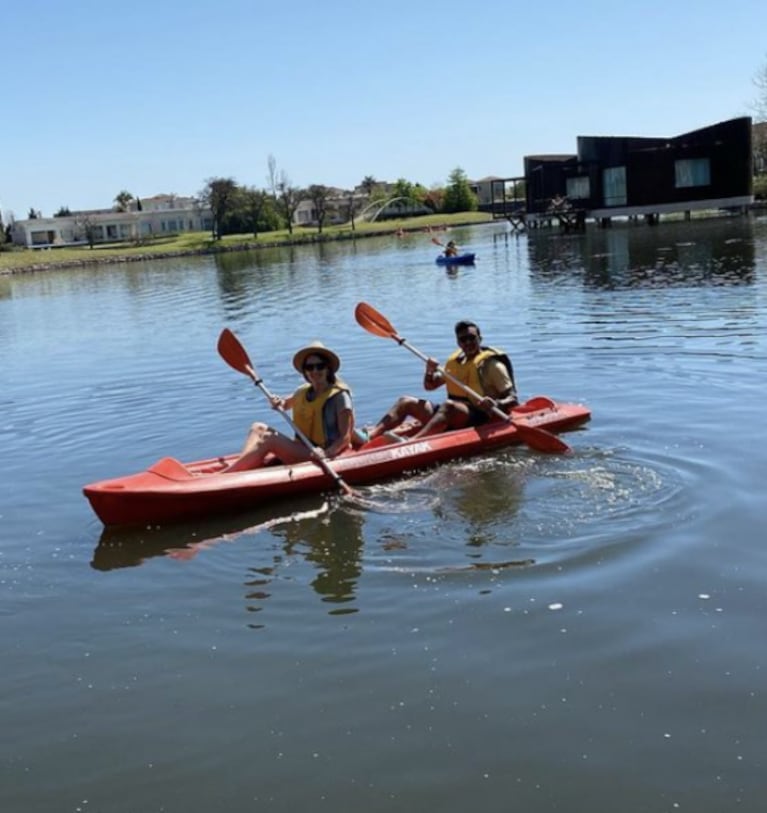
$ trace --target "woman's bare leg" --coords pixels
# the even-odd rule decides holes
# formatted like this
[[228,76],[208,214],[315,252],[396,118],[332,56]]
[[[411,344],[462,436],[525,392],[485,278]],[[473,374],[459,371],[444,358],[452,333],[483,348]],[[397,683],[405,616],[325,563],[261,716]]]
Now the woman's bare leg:
[[222,472],[230,472],[246,470],[261,467],[269,454],[273,454],[285,464],[302,462],[310,458],[309,449],[301,442],[289,438],[270,427],[264,424],[253,424],[240,456]]

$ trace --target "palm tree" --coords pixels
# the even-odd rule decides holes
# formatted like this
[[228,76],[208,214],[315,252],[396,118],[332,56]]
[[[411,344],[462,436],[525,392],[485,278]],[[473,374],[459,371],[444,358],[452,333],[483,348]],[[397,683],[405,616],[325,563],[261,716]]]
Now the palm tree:
[[118,193],[114,199],[116,206],[118,212],[127,212],[130,203],[134,200],[134,196],[129,191],[123,190]]
[[366,175],[363,179],[360,185],[369,197],[378,184],[378,181],[371,175]]

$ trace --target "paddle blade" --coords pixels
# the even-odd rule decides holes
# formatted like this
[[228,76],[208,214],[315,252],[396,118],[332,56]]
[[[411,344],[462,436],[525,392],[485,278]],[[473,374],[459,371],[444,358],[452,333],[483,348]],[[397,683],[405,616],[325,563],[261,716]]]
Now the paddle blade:
[[519,422],[513,421],[513,425],[517,430],[521,439],[534,450],[547,453],[569,453],[572,451],[568,444],[552,433],[537,427],[532,427]]
[[217,346],[218,352],[226,363],[237,371],[250,376],[252,369],[251,362],[245,349],[232,331],[225,327],[220,334]]
[[432,236],[431,241],[436,245],[442,247],[444,244],[440,242],[440,241],[433,237]]
[[369,332],[375,335],[388,338],[397,338],[396,331],[389,321],[383,315],[370,305],[364,302],[359,302],[355,309],[355,317],[360,326]]

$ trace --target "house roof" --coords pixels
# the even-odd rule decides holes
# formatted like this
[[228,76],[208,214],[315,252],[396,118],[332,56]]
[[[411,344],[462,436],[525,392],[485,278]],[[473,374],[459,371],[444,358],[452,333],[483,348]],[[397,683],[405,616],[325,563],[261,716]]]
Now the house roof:
[[577,155],[570,153],[566,154],[552,154],[530,155],[525,156],[524,158],[539,161],[559,161],[559,162],[574,158],[577,158]]

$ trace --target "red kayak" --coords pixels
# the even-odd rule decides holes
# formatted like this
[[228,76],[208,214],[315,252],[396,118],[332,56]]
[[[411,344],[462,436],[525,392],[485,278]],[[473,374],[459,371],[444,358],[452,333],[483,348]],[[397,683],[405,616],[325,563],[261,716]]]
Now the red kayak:
[[[184,464],[167,456],[142,472],[86,485],[83,490],[97,516],[106,526],[160,524],[250,509],[280,499],[301,494],[329,491],[335,486],[332,476],[314,461],[292,465],[267,465],[258,469],[228,473],[220,471],[237,456],[232,455]],[[539,395],[512,411],[514,423],[494,422],[480,427],[451,431],[419,439],[409,439],[399,442],[380,437],[334,459],[331,467],[349,485],[365,485],[450,460],[478,455],[486,451],[523,442],[525,426],[553,432],[577,427],[591,419],[590,411],[583,405],[560,403]],[[418,431],[415,426],[403,431],[403,436]]]

